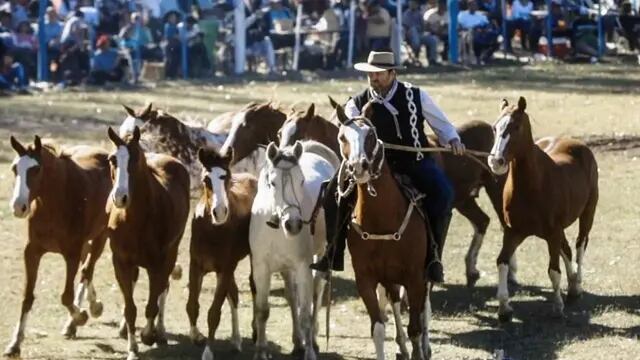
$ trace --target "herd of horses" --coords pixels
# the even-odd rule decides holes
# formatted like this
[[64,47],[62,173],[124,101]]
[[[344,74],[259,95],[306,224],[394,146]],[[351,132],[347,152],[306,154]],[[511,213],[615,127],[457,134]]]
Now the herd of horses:
[[[139,358],[135,323],[137,311],[133,296],[140,268],[146,269],[149,279],[149,296],[145,311],[146,324],[139,337],[148,346],[167,344],[164,314],[170,278],[179,278],[178,249],[189,217],[191,196],[198,198],[191,221],[188,314],[191,341],[204,347],[202,359],[214,359],[213,346],[225,299],[231,307],[232,345],[241,352],[241,339],[238,315],[238,288],[234,275],[238,263],[249,255],[251,263],[250,285],[253,302],[252,338],[255,344],[255,359],[269,359],[266,334],[271,276],[277,271],[285,281],[285,297],[291,309],[293,353],[306,360],[317,359],[318,316],[327,276],[310,270],[309,264],[324,252],[326,239],[324,212],[321,205],[324,183],[341,170],[358,195],[347,239],[358,291],[369,315],[377,359],[384,359],[385,307],[387,299],[377,290],[385,290],[392,303],[398,348],[402,359],[430,359],[429,325],[431,318],[430,285],[422,278],[427,249],[427,235],[415,202],[404,195],[385,161],[384,148],[368,118],[372,107],[365,106],[362,117],[347,118],[341,105],[330,99],[334,110],[329,120],[317,114],[313,104],[305,110],[285,112],[274,103],[252,103],[235,112],[223,114],[204,127],[189,125],[150,105],[138,111],[125,106],[127,115],[118,131],[107,129],[113,152],[90,146],[61,147],[43,142],[37,135],[27,147],[11,136],[11,145],[17,155],[11,167],[16,177],[11,204],[15,217],[28,219],[28,239],[24,251],[26,279],[20,319],[4,355],[18,356],[33,298],[40,258],[47,252],[63,254],[66,265],[66,281],[61,300],[70,313],[62,334],[74,338],[78,328],[104,311],[92,283],[96,262],[109,238],[116,279],[125,301],[119,335],[128,340],[128,359]],[[457,129],[467,148],[489,153],[486,168],[471,159],[439,153],[432,154],[451,180],[455,190],[455,208],[470,221],[475,231],[465,258],[467,285],[472,288],[480,276],[475,263],[490,219],[475,201],[481,188],[485,189],[503,227],[503,245],[497,260],[499,319],[506,322],[512,317],[507,283],[516,281],[515,250],[531,234],[546,239],[549,251],[549,276],[553,286],[553,312],[562,317],[560,256],[564,262],[569,286],[567,301],[577,299],[582,291],[582,264],[598,199],[598,170],[592,151],[576,140],[547,138],[534,142],[524,97],[513,106],[503,100],[495,126],[476,120]],[[208,313],[208,332],[205,336],[196,328],[203,277],[212,271],[217,275],[216,291]],[[576,220],[580,221],[576,252],[577,270],[563,230]],[[404,288],[409,306],[409,325],[405,334],[400,317],[400,287]],[[74,281],[79,267],[81,275],[74,295]],[[83,308],[83,300],[89,301],[89,312]],[[411,354],[406,345],[408,338],[412,345]]]

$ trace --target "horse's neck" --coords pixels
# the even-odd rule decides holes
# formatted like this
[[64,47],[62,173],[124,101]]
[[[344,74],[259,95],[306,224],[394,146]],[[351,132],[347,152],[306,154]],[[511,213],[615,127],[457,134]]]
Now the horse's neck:
[[68,179],[70,172],[71,161],[57,156],[44,149],[42,155],[42,171],[45,176],[41,179],[39,192],[38,196],[45,205],[46,208],[50,208],[46,205],[53,204],[55,208],[61,205],[60,200],[65,198],[68,193],[69,189],[66,188],[68,184]]
[[317,115],[315,123],[319,125],[318,126],[321,138],[320,142],[332,149],[336,154],[340,154],[338,139],[338,127],[329,121]]
[[545,164],[544,164],[548,157],[539,147],[532,142],[528,149],[514,158],[510,166],[509,180],[512,184],[512,189],[526,189],[527,194],[537,195],[541,189],[542,180],[545,174]]
[[372,182],[372,186],[377,190],[377,196],[374,197],[369,194],[366,183],[357,185],[357,201],[353,215],[355,222],[359,224],[363,230],[370,233],[381,234],[392,233],[397,231],[401,225],[407,210],[408,202],[402,194],[386,162],[383,166],[381,176]]
[[130,191],[132,192],[131,197],[131,203],[130,207],[134,209],[139,207],[146,208],[155,206],[151,202],[151,191],[154,181],[154,176],[151,169],[147,163],[147,160],[143,157],[137,167],[135,174],[131,174],[133,179],[131,184],[132,188]]

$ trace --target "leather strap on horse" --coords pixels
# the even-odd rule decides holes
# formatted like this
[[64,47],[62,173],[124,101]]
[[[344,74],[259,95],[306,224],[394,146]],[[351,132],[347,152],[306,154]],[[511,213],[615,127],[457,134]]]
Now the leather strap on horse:
[[[404,151],[408,152],[429,153],[443,153],[447,152],[450,153],[454,151],[450,148],[434,147],[423,148],[387,143],[383,143],[385,148],[386,149]],[[491,153],[476,150],[466,149],[464,155],[474,161],[484,169],[491,174],[494,174],[489,168],[487,164],[477,157],[488,157]]]
[[392,234],[371,234],[363,230],[359,224],[352,220],[351,225],[356,232],[360,235],[363,240],[392,240],[399,241],[407,227],[414,209],[417,205],[416,202],[423,197],[421,196],[409,202],[408,208],[405,214],[405,216],[398,231]]

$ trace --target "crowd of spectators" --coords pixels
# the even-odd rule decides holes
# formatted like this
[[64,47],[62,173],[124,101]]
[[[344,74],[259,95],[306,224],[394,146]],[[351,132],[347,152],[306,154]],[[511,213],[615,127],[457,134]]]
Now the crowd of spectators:
[[[63,86],[86,84],[102,85],[106,82],[137,82],[146,63],[162,64],[164,78],[180,78],[187,67],[189,77],[207,77],[228,69],[233,60],[234,0],[89,0],[50,0],[47,6],[43,30],[38,28],[39,0],[0,0],[0,89],[24,92],[37,75],[39,32],[44,32],[50,82]],[[265,71],[273,73],[290,63],[295,40],[296,7],[301,1],[303,34],[299,62],[300,69],[334,69],[346,66],[349,42],[350,1],[358,1],[355,11],[354,59],[362,59],[371,50],[387,50],[394,47],[397,5],[391,0],[244,0],[246,12],[246,44],[249,66],[264,66]],[[583,55],[596,63],[599,54],[594,0],[553,0],[549,10],[544,0],[507,0],[507,10],[503,17],[500,0],[460,0],[457,18],[461,52],[471,54],[473,62],[480,64],[491,62],[496,51],[502,47],[507,53],[523,52],[533,55],[553,46],[556,57]],[[415,66],[436,66],[448,61],[449,33],[449,15],[446,0],[399,0],[402,8],[402,57]],[[607,42],[623,37],[632,51],[639,51],[640,17],[628,0],[602,0],[603,21]],[[546,16],[550,10],[553,44],[546,44]],[[188,59],[188,66],[182,66],[183,59]],[[503,24],[507,37],[502,36]]]

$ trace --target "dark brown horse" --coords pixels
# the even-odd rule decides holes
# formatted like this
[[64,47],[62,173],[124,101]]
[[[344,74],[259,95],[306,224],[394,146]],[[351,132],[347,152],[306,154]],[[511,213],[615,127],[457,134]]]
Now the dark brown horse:
[[[574,300],[582,294],[582,263],[598,200],[598,169],[594,155],[584,143],[570,139],[546,139],[534,144],[525,98],[520,97],[516,106],[510,106],[506,100],[502,101],[499,119],[495,126],[495,143],[488,161],[492,171],[500,175],[508,173],[503,195],[503,207],[505,224],[502,248],[497,260],[499,282],[497,294],[500,303],[498,315],[501,321],[510,320],[513,312],[509,304],[509,294],[507,286],[508,261],[524,239],[530,236],[536,236],[546,240],[550,257],[548,271],[553,288],[553,315],[562,316],[564,307],[560,288],[561,276],[559,260],[561,256],[565,265],[569,287],[567,301]],[[571,249],[566,239],[564,230],[579,218],[579,232],[576,245],[578,270],[576,274],[573,266]]]
[[[226,156],[221,156],[214,150],[205,150],[201,149],[198,154],[200,162],[205,169],[203,179],[204,192],[196,208],[196,212],[192,221],[190,252],[189,293],[187,311],[191,326],[190,335],[193,342],[198,344],[207,343],[202,359],[213,360],[213,347],[216,331],[220,321],[221,309],[226,297],[231,308],[232,316],[232,342],[237,352],[241,351],[241,337],[239,329],[238,308],[238,289],[234,276],[238,262],[249,254],[249,229],[252,203],[257,191],[257,179],[248,173],[232,174],[230,167],[233,157],[233,150],[229,151]],[[203,278],[208,272],[216,272],[217,279],[215,293],[208,317],[208,338],[204,337],[197,328],[197,321],[199,309],[198,299],[200,294]]]
[[[423,272],[427,251],[427,236],[423,220],[417,211],[413,211],[417,205],[407,200],[400,190],[385,160],[384,148],[369,120],[365,117],[347,118],[342,107],[337,104],[336,111],[340,123],[339,136],[341,151],[345,158],[345,166],[340,170],[356,184],[357,199],[348,236],[348,244],[352,260],[358,292],[366,306],[371,322],[371,329],[378,360],[385,360],[384,351],[385,329],[376,294],[376,289],[379,283],[394,294],[396,285],[403,285],[407,292],[409,304],[409,320],[408,333],[413,345],[412,359],[424,359],[430,357],[428,330],[430,311],[428,287],[423,278]],[[408,359],[409,355],[405,347],[401,346],[402,358]],[[348,193],[354,188],[350,185],[340,192]]]
[[[156,342],[160,344],[166,343],[166,335],[164,325],[164,307],[169,287],[169,277],[175,265],[180,241],[184,231],[189,211],[189,175],[184,166],[176,159],[162,154],[146,155],[140,146],[140,131],[136,125],[131,135],[122,139],[109,127],[108,136],[117,149],[109,157],[113,182],[113,188],[108,205],[110,209],[109,232],[113,263],[116,277],[124,298],[124,313],[128,338],[128,360],[138,359],[138,348],[135,335],[136,308],[133,297],[139,266],[147,270],[150,288],[145,314],[148,323],[141,333],[141,341],[149,346]],[[157,325],[153,324],[157,315]]]
[[[491,218],[476,204],[480,189],[484,188],[499,218],[501,219],[502,205],[501,192],[505,177],[495,176],[477,163],[466,157],[460,157],[447,153],[434,153],[432,155],[438,164],[443,167],[453,186],[455,195],[453,206],[470,222],[474,230],[473,237],[465,259],[467,280],[468,286],[473,286],[481,276],[476,265],[480,248]],[[338,128],[337,122],[327,120],[315,113],[315,107],[312,103],[307,110],[300,112],[292,111],[278,133],[281,146],[291,145],[297,140],[308,139],[320,142],[331,148],[340,156],[339,145],[337,138]],[[493,131],[490,124],[480,121],[473,121],[462,125],[457,129],[462,141],[468,149],[489,152],[493,144]],[[515,283],[515,257],[509,279]],[[432,137],[428,138],[432,146],[437,146],[437,140]],[[330,97],[328,97],[334,110],[338,104]],[[336,118],[335,111],[331,120]]]
[[[23,340],[27,317],[34,300],[34,292],[40,260],[43,255],[50,252],[61,254],[66,262],[66,280],[61,302],[68,310],[70,317],[63,330],[65,337],[75,337],[77,326],[84,325],[88,319],[87,311],[80,309],[86,291],[89,302],[91,315],[97,318],[102,312],[102,303],[97,300],[92,281],[95,264],[102,252],[106,241],[107,214],[104,206],[111,188],[107,153],[101,149],[85,146],[77,146],[61,151],[48,144],[43,145],[40,138],[36,135],[33,146],[25,147],[12,136],[11,145],[18,155],[11,166],[15,177],[14,193],[11,202],[15,217],[27,218],[28,238],[24,251],[26,278],[20,319],[12,339],[5,352],[5,356],[17,356],[20,352],[20,345]],[[74,304],[74,280],[80,263],[84,258],[80,281]]]

